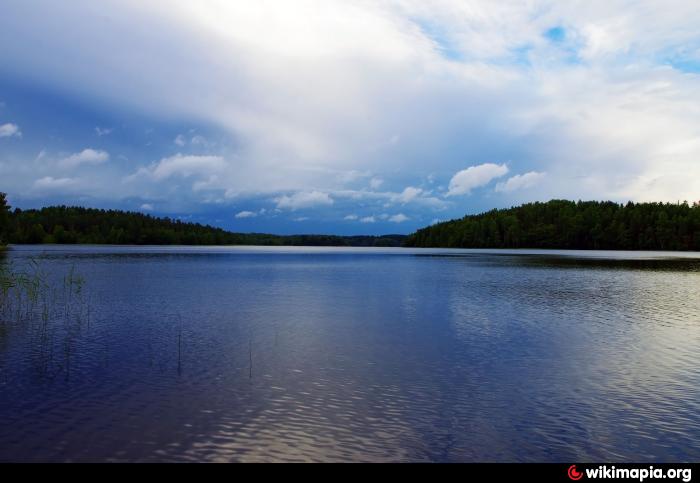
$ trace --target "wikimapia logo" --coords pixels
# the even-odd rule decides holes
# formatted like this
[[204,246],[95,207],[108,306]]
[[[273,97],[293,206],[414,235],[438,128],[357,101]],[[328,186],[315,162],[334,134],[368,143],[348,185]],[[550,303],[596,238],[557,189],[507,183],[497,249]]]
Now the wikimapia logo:
[[571,465],[568,469],[568,475],[570,479],[574,481],[578,481],[582,479],[583,475],[583,472],[579,472],[576,467],[576,465]]
[[582,471],[578,470],[577,465],[574,464],[567,468],[567,474],[570,480],[575,481],[579,481],[585,476],[589,479],[630,479],[642,482],[648,479],[679,479],[685,483],[691,481],[692,477],[692,468],[662,468],[651,466],[643,468],[607,466],[608,465],[601,465],[595,468],[587,468]]

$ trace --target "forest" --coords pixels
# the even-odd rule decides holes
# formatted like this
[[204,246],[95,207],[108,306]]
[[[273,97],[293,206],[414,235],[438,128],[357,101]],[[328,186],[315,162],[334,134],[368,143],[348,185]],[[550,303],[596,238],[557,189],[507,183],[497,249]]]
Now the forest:
[[37,210],[10,209],[4,194],[0,193],[0,243],[25,244],[101,244],[124,245],[254,245],[277,246],[401,246],[406,236],[401,235],[369,236],[299,235],[283,236],[251,233],[247,234],[229,232],[219,228],[167,218],[159,218],[141,213],[62,206],[47,207]]
[[407,237],[402,235],[367,236],[305,235],[284,236],[254,233],[234,233],[219,228],[167,218],[159,218],[140,213],[77,207],[57,206],[33,210],[10,209],[4,194],[0,193],[0,244],[95,244],[134,245],[243,245],[288,246],[440,247],[451,248],[515,248],[700,251],[700,203],[625,203],[557,200],[531,203],[507,209],[497,209],[426,227]]
[[414,247],[486,248],[531,248],[554,249],[647,250],[700,251],[700,203],[632,203],[620,204],[612,202],[552,200],[548,202],[535,202],[507,209],[497,209],[476,215],[470,215],[424,228],[411,235],[405,242],[405,246]]
[[9,207],[4,193],[0,193],[0,248],[4,246],[7,242],[6,238],[9,225],[10,214],[9,211]]

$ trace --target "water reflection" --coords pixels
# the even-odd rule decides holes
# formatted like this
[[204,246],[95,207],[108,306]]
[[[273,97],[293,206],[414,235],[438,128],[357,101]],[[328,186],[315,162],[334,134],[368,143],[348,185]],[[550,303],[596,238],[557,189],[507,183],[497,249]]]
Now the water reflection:
[[[31,330],[14,330],[0,339],[0,356],[4,377],[0,399],[0,460],[81,461],[504,461],[692,460],[700,456],[700,326],[697,260],[566,257],[556,254],[470,253],[452,254],[386,250],[238,250],[94,249],[60,247],[46,253],[42,261],[50,277],[59,282],[73,265],[84,278],[91,316],[74,333],[62,318],[56,319],[55,329],[74,335],[70,349],[70,377],[37,377],[35,362],[39,345]],[[9,255],[17,267],[42,252],[23,248]]]

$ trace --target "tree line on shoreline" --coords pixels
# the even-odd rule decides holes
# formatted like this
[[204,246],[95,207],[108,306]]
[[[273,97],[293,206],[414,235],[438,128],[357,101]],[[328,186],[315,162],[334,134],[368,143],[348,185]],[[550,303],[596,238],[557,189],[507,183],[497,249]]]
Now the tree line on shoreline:
[[141,213],[76,207],[58,206],[48,207],[37,210],[10,210],[4,194],[0,193],[0,243],[23,244],[100,244],[123,245],[251,245],[274,246],[353,246],[382,247],[401,246],[406,236],[401,235],[365,236],[304,235],[285,236],[251,233],[234,233],[215,227],[168,218],[159,218]]
[[540,249],[700,251],[700,203],[632,203],[620,204],[612,202],[552,200],[548,202],[535,202],[507,209],[498,209],[437,224],[419,230],[405,240],[405,246],[415,247],[478,248],[536,248]]
[[554,200],[547,202],[535,202],[507,209],[498,209],[437,224],[424,228],[407,237],[402,235],[368,236],[303,235],[284,236],[253,233],[234,233],[215,227],[166,218],[159,218],[140,213],[77,207],[57,206],[33,210],[10,209],[4,194],[0,192],[0,244],[85,244],[144,245],[238,245],[293,246],[435,247],[450,248],[512,248],[700,251],[700,203],[634,203],[620,204],[612,202]]

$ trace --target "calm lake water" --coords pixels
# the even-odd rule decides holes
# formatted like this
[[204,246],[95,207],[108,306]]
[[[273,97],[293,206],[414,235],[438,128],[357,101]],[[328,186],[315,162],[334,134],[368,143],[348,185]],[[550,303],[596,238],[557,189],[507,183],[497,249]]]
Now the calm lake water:
[[[35,264],[51,280],[57,307],[23,321],[0,325],[0,461],[555,461],[695,461],[700,459],[700,254],[591,252],[294,248],[13,247],[3,258],[17,269]],[[64,279],[73,270],[85,280],[67,303]]]

